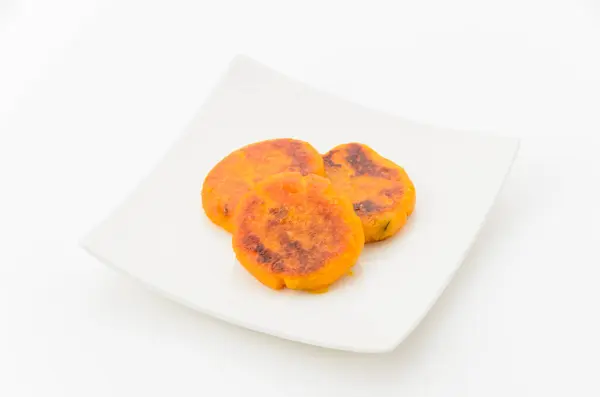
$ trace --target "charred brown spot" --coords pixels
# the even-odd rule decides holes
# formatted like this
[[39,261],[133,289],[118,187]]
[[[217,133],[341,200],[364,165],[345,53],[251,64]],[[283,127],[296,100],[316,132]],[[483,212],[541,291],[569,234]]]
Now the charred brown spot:
[[270,214],[276,219],[281,219],[287,216],[288,212],[287,208],[283,207],[277,207],[275,208],[270,208],[269,210],[269,214]]
[[281,256],[277,253],[265,247],[260,240],[258,236],[252,234],[248,234],[243,240],[243,244],[246,249],[257,253],[257,262],[263,264],[269,264],[269,263],[273,265],[277,263],[277,266],[283,266]]
[[283,261],[283,260],[280,259],[272,263],[271,268],[272,271],[276,273],[280,273],[284,271],[285,271],[285,265]]
[[281,223],[284,218],[288,215],[288,211],[287,208],[283,207],[278,207],[276,208],[271,208],[269,209],[269,213],[271,216],[268,221],[268,225],[272,227],[277,225]]
[[[313,272],[321,267],[331,257],[331,253],[321,251],[317,246],[310,249],[305,249],[299,241],[290,239],[286,233],[280,233],[280,243],[284,251],[280,253],[265,247],[258,236],[251,234],[246,235],[242,242],[244,248],[257,254],[256,259],[257,263],[267,265],[273,272],[280,273],[285,272],[299,274],[304,274]],[[297,265],[291,265],[296,261]]]
[[282,232],[279,237],[280,243],[284,250],[284,256],[292,261],[294,260],[298,262],[298,267],[286,269],[287,271],[299,274],[303,274],[313,272],[323,266],[324,262],[332,255],[328,252],[324,252],[316,246],[306,250],[299,241],[290,239],[286,232]]
[[223,209],[223,214],[226,216],[228,216],[229,212],[229,208],[228,204],[224,204]]
[[365,201],[358,202],[353,204],[354,209],[359,215],[361,214],[365,214],[374,212],[379,210],[383,208],[379,206],[372,201],[370,200],[363,200]]
[[404,187],[399,185],[395,187],[381,190],[380,193],[385,196],[389,198],[396,198],[402,196],[404,192]]
[[257,247],[256,253],[257,251],[258,256],[257,257],[257,262],[260,263],[270,263],[274,262],[277,258],[276,257],[276,253],[275,253],[267,248],[263,247],[265,246],[261,244]]
[[255,235],[251,234],[247,234],[243,239],[242,243],[244,247],[245,248],[249,250],[256,250],[257,245],[260,244],[260,239]]
[[341,164],[335,163],[332,158],[334,154],[338,152],[338,150],[333,150],[329,152],[323,157],[323,158],[325,166],[330,167],[341,167]]
[[285,142],[283,146],[286,152],[291,158],[291,162],[290,166],[293,171],[297,171],[304,175],[309,175],[309,160],[310,156],[305,150],[303,146],[300,142],[294,141]]
[[346,150],[347,155],[345,158],[348,163],[355,173],[354,176],[361,176],[365,175],[390,179],[394,171],[386,167],[379,166],[368,157],[363,147],[357,144],[350,144]]
[[282,242],[282,244],[285,248],[286,251],[294,251],[298,252],[303,250],[302,246],[300,242],[296,240],[290,240],[286,233],[282,235],[286,237],[281,238]]

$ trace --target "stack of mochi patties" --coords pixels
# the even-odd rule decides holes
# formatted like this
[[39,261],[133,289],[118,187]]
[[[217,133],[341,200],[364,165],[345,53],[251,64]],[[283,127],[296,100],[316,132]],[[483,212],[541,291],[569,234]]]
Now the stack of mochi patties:
[[205,178],[202,189],[202,205],[209,220],[233,234],[232,247],[238,260],[248,272],[265,285],[274,289],[286,288],[318,292],[326,291],[329,286],[351,271],[365,244],[386,239],[397,233],[406,223],[415,206],[416,198],[415,187],[403,168],[382,156],[366,145],[358,143],[341,144],[322,156],[310,143],[293,139],[272,139],[248,145],[232,152],[215,165]]

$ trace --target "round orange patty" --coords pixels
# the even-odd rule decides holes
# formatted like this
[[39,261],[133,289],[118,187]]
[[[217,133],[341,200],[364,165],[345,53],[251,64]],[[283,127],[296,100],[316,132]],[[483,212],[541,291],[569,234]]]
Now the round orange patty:
[[349,272],[357,260],[364,246],[364,236],[360,220],[355,213],[351,201],[336,192],[328,179],[312,174],[304,176],[299,173],[287,172],[271,176],[256,184],[253,190],[243,197],[238,207],[234,220],[235,224],[232,243],[237,259],[252,275],[265,285],[273,289],[322,290]]
[[274,139],[250,144],[231,153],[219,162],[206,176],[202,189],[202,205],[208,217],[216,224],[231,232],[232,228],[231,220],[239,200],[255,183],[266,177],[280,172],[291,171],[299,172],[305,175],[311,173],[324,176],[324,168],[322,159],[318,151],[309,144],[300,140],[288,139]]
[[385,239],[393,235],[403,227],[414,209],[416,200],[416,194],[414,185],[403,168],[391,161],[383,157],[366,145],[357,143],[350,143],[337,146],[324,155],[325,170],[335,189],[352,201],[355,210],[362,222],[366,242],[372,242]]

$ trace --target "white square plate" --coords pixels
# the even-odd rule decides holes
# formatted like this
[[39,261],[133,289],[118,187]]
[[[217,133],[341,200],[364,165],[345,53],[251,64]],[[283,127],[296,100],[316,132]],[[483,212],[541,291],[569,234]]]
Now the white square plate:
[[[383,352],[392,350],[415,328],[448,284],[476,237],[498,193],[518,150],[518,140],[511,138],[490,137],[420,125],[377,112],[318,91],[284,76],[246,57],[237,57],[199,114],[155,169],[117,209],[82,241],[82,246],[95,257],[165,295],[198,311],[250,329],[301,342],[332,348],[361,352]],[[363,142],[404,167],[414,181],[417,192],[416,210],[401,233],[384,242],[365,247],[353,275],[340,281],[326,294],[306,294],[287,290],[276,292],[261,285],[237,263],[232,250],[230,235],[210,222],[201,208],[200,193],[203,179],[212,166],[232,150],[251,142],[276,137],[294,137],[308,141],[323,153],[337,144],[353,141]]]

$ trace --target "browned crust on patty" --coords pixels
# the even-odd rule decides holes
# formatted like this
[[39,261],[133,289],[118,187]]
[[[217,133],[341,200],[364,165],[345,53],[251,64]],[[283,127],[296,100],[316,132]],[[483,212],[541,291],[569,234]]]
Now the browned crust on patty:
[[338,194],[326,178],[311,174],[304,176],[297,172],[287,172],[274,175],[260,182],[241,200],[234,218],[233,248],[240,263],[263,284],[275,289],[287,288],[313,290],[328,286],[347,273],[358,257],[364,244],[364,235],[360,221],[348,199]]

